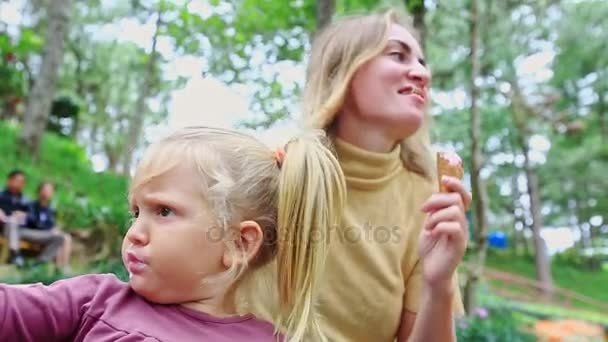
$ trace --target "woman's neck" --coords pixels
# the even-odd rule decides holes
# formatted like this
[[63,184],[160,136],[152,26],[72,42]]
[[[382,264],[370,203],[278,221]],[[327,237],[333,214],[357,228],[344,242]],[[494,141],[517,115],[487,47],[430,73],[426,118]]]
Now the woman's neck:
[[338,115],[334,127],[335,136],[344,141],[357,147],[373,152],[378,152],[383,153],[390,152],[396,146],[397,142],[396,140],[391,138],[382,127],[375,126],[359,120],[353,115]]

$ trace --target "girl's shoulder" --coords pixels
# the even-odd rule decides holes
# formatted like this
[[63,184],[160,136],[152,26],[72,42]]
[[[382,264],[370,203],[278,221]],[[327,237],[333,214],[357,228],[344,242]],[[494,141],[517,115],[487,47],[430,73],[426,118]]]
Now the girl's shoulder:
[[49,285],[46,289],[52,293],[67,293],[78,302],[89,305],[95,303],[106,303],[112,298],[121,297],[130,292],[130,286],[121,280],[114,274],[87,274],[59,280]]
[[118,278],[115,274],[107,273],[103,273],[101,274],[91,274],[81,275],[69,278],[61,279],[50,285],[52,286],[59,285],[70,286],[68,287],[89,288],[94,289],[97,291],[107,289],[117,290],[123,288],[127,288],[130,286]]

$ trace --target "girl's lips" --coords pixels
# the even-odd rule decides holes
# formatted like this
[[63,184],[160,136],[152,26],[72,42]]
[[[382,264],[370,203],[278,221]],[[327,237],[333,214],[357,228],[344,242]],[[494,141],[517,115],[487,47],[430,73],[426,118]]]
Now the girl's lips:
[[129,261],[127,264],[127,270],[128,270],[130,274],[140,274],[145,271],[145,270],[147,267],[147,265],[143,263],[137,262],[133,262]]
[[127,251],[126,259],[127,263],[126,267],[131,274],[139,274],[143,272],[147,266],[146,262],[141,258],[137,256],[134,252],[130,251],[128,253]]
[[145,263],[143,259],[143,258],[138,257],[137,254],[131,251],[128,251],[127,254],[127,260],[128,262],[132,262]]

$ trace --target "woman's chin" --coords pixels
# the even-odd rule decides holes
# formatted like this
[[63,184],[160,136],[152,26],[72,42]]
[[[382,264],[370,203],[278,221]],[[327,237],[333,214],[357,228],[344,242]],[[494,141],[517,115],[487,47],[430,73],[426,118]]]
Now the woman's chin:
[[401,116],[390,125],[389,129],[394,132],[394,134],[398,139],[396,140],[402,140],[408,138],[413,135],[421,128],[423,123],[423,119],[422,115],[418,115],[412,113],[405,116]]

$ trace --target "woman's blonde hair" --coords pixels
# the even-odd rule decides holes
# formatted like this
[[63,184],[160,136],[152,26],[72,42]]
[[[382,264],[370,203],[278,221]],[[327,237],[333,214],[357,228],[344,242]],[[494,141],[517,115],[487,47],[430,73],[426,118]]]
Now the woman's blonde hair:
[[276,153],[251,136],[228,130],[203,127],[188,127],[180,130],[148,148],[137,168],[131,186],[130,193],[147,182],[179,165],[193,165],[200,173],[201,194],[216,214],[217,224],[223,231],[224,242],[231,253],[239,253],[233,237],[233,227],[245,220],[257,221],[263,231],[264,239],[260,250],[249,265],[235,265],[225,273],[232,281],[236,281],[248,270],[260,267],[276,257],[279,305],[276,328],[283,327],[289,341],[301,341],[305,334],[321,334],[315,315],[314,306],[318,286],[328,249],[330,230],[338,224],[345,204],[346,190],[345,179],[334,153],[328,147],[324,132],[319,130],[295,138],[287,144],[284,158],[277,158]]
[[[394,10],[390,9],[378,13],[346,17],[338,20],[328,26],[315,37],[312,46],[311,54],[306,74],[306,80],[303,95],[303,112],[306,121],[309,126],[330,131],[335,120],[341,110],[349,91],[349,87],[354,75],[360,67],[381,53],[387,44],[389,27],[393,24],[403,26],[418,39],[418,35],[411,22],[409,17]],[[429,127],[429,116],[427,113],[423,124],[415,134],[405,139],[401,144],[402,159],[405,167],[430,179],[433,177],[434,163],[430,148]]]

